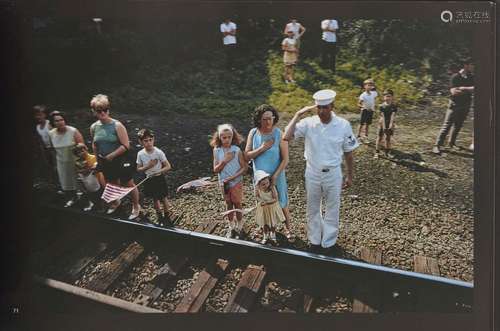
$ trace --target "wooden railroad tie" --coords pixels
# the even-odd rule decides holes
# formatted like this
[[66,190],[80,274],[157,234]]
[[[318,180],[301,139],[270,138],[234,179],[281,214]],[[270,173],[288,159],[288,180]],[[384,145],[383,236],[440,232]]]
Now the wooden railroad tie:
[[[158,299],[161,294],[167,289],[169,285],[177,276],[180,271],[186,266],[189,261],[189,257],[185,256],[178,256],[171,259],[162,266],[152,281],[145,285],[145,286],[139,295],[133,302],[137,304],[148,306]],[[218,221],[207,220],[198,226],[195,231],[210,234],[213,232],[218,224]]]
[[218,259],[216,263],[210,264],[201,272],[197,279],[183,299],[176,307],[175,312],[180,313],[195,313],[200,311],[203,304],[208,297],[218,281],[222,278],[229,264],[227,260]]
[[182,269],[187,265],[188,261],[188,257],[181,256],[172,258],[159,269],[151,282],[147,283],[143,289],[141,293],[134,301],[134,303],[147,306],[158,299],[160,296],[169,286],[175,279]]
[[[417,311],[421,312],[426,311],[432,312],[433,311],[442,311],[442,305],[446,299],[431,289],[421,289],[417,294],[416,303],[416,307]],[[440,272],[438,263],[436,259],[428,257],[422,256],[414,256],[414,271],[416,272],[440,276]]]
[[74,252],[71,254],[64,260],[69,262],[64,264],[65,266],[60,273],[58,273],[59,278],[71,283],[77,280],[85,268],[95,261],[108,249],[110,245],[104,242],[93,242],[79,248],[76,252]]
[[104,292],[113,284],[115,280],[131,266],[139,257],[143,253],[144,249],[141,245],[136,242],[133,242],[120,254],[102,271],[91,281],[89,283],[86,288],[93,291],[100,292]]
[[[374,313],[380,311],[381,301],[380,285],[378,281],[372,281],[374,280],[357,285],[354,290],[353,312],[358,313]],[[363,247],[360,252],[360,258],[368,263],[381,265],[382,257],[382,252],[372,249]]]
[[232,294],[223,312],[248,312],[253,305],[257,297],[257,295],[263,283],[264,278],[266,274],[264,270],[263,266],[259,266],[249,265],[243,274],[235,290]]

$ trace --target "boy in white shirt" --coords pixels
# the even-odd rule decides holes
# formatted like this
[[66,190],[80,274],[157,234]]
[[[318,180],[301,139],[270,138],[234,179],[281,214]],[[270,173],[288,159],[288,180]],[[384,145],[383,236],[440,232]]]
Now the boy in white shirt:
[[237,25],[233,22],[231,22],[229,18],[226,18],[220,26],[220,31],[223,36],[223,42],[224,48],[226,55],[226,61],[228,68],[234,69],[234,64],[235,52],[237,43],[236,36]]
[[364,127],[364,143],[369,143],[368,136],[369,126],[372,122],[373,118],[373,114],[375,110],[376,104],[376,98],[378,94],[374,89],[374,81],[371,79],[366,79],[363,83],[364,91],[359,97],[358,104],[360,111],[360,123],[357,136],[358,140],[361,140],[361,132]]
[[[145,195],[150,197],[154,200],[154,205],[160,225],[171,225],[170,212],[169,213],[170,206],[167,197],[168,191],[164,173],[170,170],[171,166],[163,151],[154,146],[154,134],[151,130],[145,129],[141,129],[138,133],[139,141],[144,148],[137,153],[137,172],[144,172],[150,178],[144,182]],[[161,212],[160,199],[163,203],[164,209],[164,216]]]
[[322,63],[325,68],[330,68],[335,74],[336,68],[337,42],[337,36],[338,24],[337,20],[333,19],[326,19],[321,22],[322,36],[322,52],[321,56],[322,60]]

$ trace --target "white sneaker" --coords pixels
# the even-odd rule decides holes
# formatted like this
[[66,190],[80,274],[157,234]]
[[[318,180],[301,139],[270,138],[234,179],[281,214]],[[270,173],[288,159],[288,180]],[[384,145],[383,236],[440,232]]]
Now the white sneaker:
[[83,211],[88,212],[86,211],[91,211],[93,209],[94,205],[95,204],[91,201],[89,201],[89,203],[87,207],[83,208]]
[[109,214],[107,215],[114,213],[116,210],[120,205],[121,204],[121,200],[117,200],[116,204],[114,204],[107,209],[106,214]]
[[72,199],[68,201],[67,201],[64,207],[66,208],[69,207],[73,206],[75,203],[76,202]]
[[128,220],[133,220],[137,218],[138,217],[139,217],[141,211],[141,207],[139,206],[137,210],[133,209],[132,210],[132,211],[129,217],[128,216]]

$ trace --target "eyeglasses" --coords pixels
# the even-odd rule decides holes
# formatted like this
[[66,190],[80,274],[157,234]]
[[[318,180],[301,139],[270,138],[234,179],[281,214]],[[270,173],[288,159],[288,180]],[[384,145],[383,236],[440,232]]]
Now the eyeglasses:
[[272,117],[262,117],[261,120],[266,121],[274,120],[275,118],[275,116],[270,116]]

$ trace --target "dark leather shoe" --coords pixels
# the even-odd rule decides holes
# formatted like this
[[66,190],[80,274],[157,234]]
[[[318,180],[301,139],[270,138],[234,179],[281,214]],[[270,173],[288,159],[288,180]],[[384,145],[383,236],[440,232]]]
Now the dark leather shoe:
[[319,245],[309,244],[307,251],[311,253],[319,254],[321,251],[321,246]]

